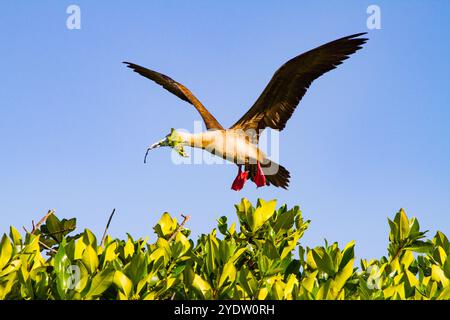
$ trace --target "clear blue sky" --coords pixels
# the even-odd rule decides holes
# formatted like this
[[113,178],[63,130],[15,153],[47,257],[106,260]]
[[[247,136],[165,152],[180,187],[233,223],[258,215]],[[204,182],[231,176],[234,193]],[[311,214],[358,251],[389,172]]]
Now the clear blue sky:
[[[192,215],[189,225],[195,235],[209,231],[222,214],[235,220],[234,205],[244,196],[255,202],[258,197],[301,206],[305,217],[313,221],[302,242],[311,246],[322,244],[324,238],[342,244],[356,239],[358,256],[371,258],[386,254],[388,231],[387,219],[402,207],[433,235],[438,228],[450,235],[450,80],[449,1],[222,1],[132,1],[2,1],[0,17],[1,58],[0,63],[0,198],[1,232],[6,232],[10,224],[20,227],[40,218],[49,209],[55,209],[60,217],[77,217],[79,228],[90,227],[100,236],[110,212],[115,207],[117,212],[110,229],[112,235],[123,237],[127,231],[136,236],[153,236],[152,226],[166,210],[179,218],[180,213]],[[173,165],[169,149],[152,151],[147,166],[142,163],[146,146],[167,134],[172,127],[190,129],[199,116],[192,107],[151,82],[131,72],[120,62],[128,60],[165,73],[189,87],[225,126],[231,125],[251,106],[278,67],[293,56],[336,38],[363,31],[369,31],[370,42],[340,67],[315,81],[281,135],[281,162],[292,174],[289,191],[272,188],[257,189],[251,182],[239,193],[229,189],[237,171],[234,166]],[[366,7],[374,3],[381,7],[383,29],[366,30]],[[81,7],[81,30],[67,30],[66,25],[66,7],[73,2]]]

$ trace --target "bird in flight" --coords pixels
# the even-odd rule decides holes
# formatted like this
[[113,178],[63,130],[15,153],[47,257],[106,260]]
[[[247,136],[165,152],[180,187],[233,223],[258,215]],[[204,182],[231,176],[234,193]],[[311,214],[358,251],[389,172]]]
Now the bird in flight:
[[313,81],[325,73],[337,67],[352,54],[361,48],[368,39],[360,37],[367,33],[359,33],[332,41],[295,57],[284,64],[276,71],[264,90],[251,108],[233,125],[229,129],[225,129],[195,96],[183,85],[165,75],[130,62],[124,62],[127,66],[137,73],[155,82],[181,99],[191,104],[196,108],[206,125],[207,131],[193,134],[174,130],[163,139],[149,147],[147,151],[158,147],[169,146],[177,150],[180,154],[184,155],[183,146],[200,148],[234,163],[238,166],[238,173],[231,188],[237,191],[241,190],[248,179],[252,180],[258,187],[271,185],[287,189],[289,182],[290,174],[284,167],[272,161],[268,157],[258,146],[259,135],[266,127],[282,131],[302,98]]

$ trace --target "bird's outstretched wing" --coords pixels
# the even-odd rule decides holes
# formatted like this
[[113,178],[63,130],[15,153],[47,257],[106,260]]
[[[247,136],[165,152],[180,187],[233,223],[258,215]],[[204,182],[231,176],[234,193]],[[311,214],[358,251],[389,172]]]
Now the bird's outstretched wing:
[[175,81],[169,77],[163,74],[157,72],[129,62],[123,62],[130,68],[137,73],[153,81],[162,86],[167,90],[181,99],[193,105],[197,110],[200,114],[205,123],[207,129],[224,129],[215,118],[210,113],[203,105],[192,93],[192,92],[183,85]]
[[300,101],[313,81],[325,73],[335,68],[356,51],[362,48],[362,46],[368,39],[358,37],[367,33],[359,33],[330,42],[300,55],[290,60],[278,69],[260,96],[255,103],[242,118],[237,121],[230,129],[236,129],[247,130],[252,129],[257,131],[262,130],[268,127],[275,129],[282,130],[291,116]]

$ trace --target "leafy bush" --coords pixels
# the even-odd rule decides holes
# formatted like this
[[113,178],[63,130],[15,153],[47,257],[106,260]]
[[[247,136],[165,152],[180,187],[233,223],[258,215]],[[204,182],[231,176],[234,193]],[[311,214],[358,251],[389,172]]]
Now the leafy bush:
[[416,218],[409,219],[403,210],[399,211],[393,220],[389,220],[390,227],[388,256],[377,260],[361,260],[359,270],[355,265],[354,242],[350,242],[341,250],[337,243],[311,248],[299,246],[299,242],[310,222],[303,219],[299,206],[289,209],[285,205],[276,210],[276,201],[259,200],[255,208],[244,198],[236,207],[239,229],[235,223],[229,225],[226,217],[219,218],[217,228],[199,237],[196,244],[189,237],[189,230],[165,212],[154,229],[157,236],[156,242],[150,244],[147,239],[134,240],[129,234],[125,240],[113,239],[107,235],[100,244],[93,233],[87,229],[82,233],[71,236],[75,228],[75,219],[59,220],[51,211],[44,220],[23,237],[14,227],[10,228],[9,236],[3,235],[0,244],[0,299],[450,299],[450,246],[447,237],[439,231],[432,240],[425,240]]

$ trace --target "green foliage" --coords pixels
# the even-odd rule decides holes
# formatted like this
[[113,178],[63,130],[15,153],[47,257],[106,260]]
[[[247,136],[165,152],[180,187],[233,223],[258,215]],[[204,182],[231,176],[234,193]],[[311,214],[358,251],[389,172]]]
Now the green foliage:
[[129,234],[124,241],[107,236],[100,245],[93,233],[86,228],[81,234],[70,235],[75,229],[76,219],[60,220],[51,212],[44,225],[23,236],[12,226],[8,235],[4,234],[0,241],[0,299],[305,299],[450,299],[450,245],[446,236],[438,231],[432,240],[426,240],[416,218],[409,219],[402,208],[392,220],[388,220],[390,226],[388,256],[377,260],[361,260],[361,268],[355,267],[354,242],[350,242],[341,250],[337,243],[311,248],[301,246],[299,242],[310,222],[303,219],[299,206],[289,209],[285,205],[276,210],[276,201],[258,200],[256,207],[244,198],[236,207],[239,229],[224,216],[219,219],[217,228],[199,237],[196,243],[189,239],[189,230],[181,227],[176,218],[164,213],[154,229],[157,237],[156,242],[149,242],[145,239],[134,240]]
[[175,129],[172,128],[170,133],[167,137],[165,141],[160,145],[164,146],[168,146],[174,149],[180,156],[184,157],[188,157],[188,155],[185,151],[183,143],[183,140]]

